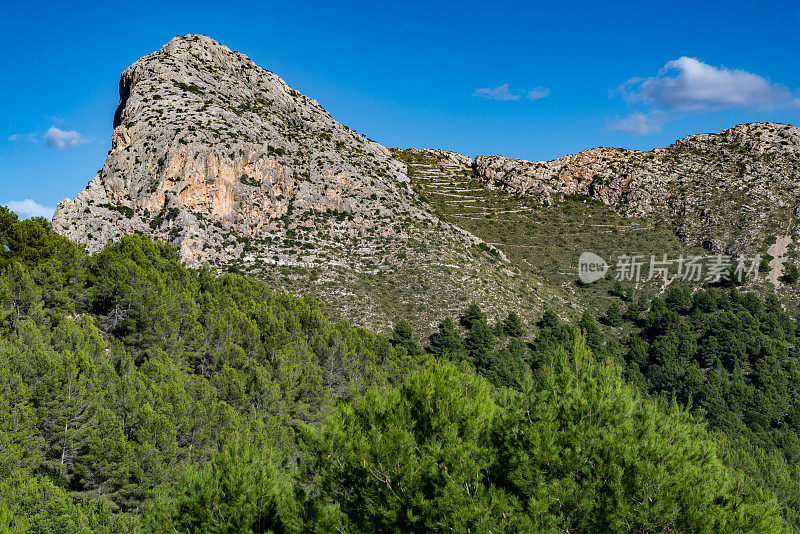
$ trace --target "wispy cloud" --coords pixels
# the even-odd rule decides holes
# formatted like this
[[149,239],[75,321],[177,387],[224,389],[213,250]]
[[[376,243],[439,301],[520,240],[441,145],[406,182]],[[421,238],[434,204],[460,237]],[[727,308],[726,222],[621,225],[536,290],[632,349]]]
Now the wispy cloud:
[[623,118],[608,121],[608,127],[615,130],[636,135],[644,135],[658,133],[667,119],[667,114],[659,110],[653,110],[646,112],[634,112]]
[[527,91],[512,91],[508,82],[494,88],[479,88],[475,90],[472,96],[499,101],[519,101],[523,96],[530,100],[537,100],[545,97],[549,95],[550,90],[540,86]]
[[540,86],[535,88],[528,91],[526,97],[530,100],[538,100],[547,97],[551,91],[547,88],[544,88]]
[[26,199],[22,201],[11,201],[7,202],[7,207],[18,215],[23,218],[36,217],[44,217],[51,220],[56,208],[44,206],[30,199]]
[[89,139],[75,130],[67,131],[62,130],[52,125],[45,134],[45,142],[47,146],[55,149],[62,150],[89,142]]
[[17,133],[9,136],[7,140],[11,142],[27,142],[35,144],[39,142],[37,133]]
[[611,128],[639,135],[659,132],[664,123],[685,114],[734,109],[759,110],[790,109],[800,109],[800,97],[784,85],[772,82],[767,78],[744,70],[713,66],[694,58],[684,56],[666,63],[658,72],[656,76],[630,79],[618,88],[617,92],[630,104],[644,106],[648,109],[634,111],[629,116],[609,123]]
[[519,100],[521,95],[517,94],[514,94],[510,91],[508,82],[506,83],[494,88],[480,88],[476,89],[473,95],[479,97],[487,99],[500,101]]

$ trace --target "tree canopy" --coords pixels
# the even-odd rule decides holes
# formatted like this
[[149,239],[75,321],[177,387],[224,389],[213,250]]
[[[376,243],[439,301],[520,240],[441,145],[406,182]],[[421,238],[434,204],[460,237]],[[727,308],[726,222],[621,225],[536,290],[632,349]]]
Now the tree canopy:
[[789,532],[800,526],[798,411],[797,323],[772,299],[762,299],[733,288],[694,292],[676,288],[652,300],[617,287],[627,304],[611,311],[613,329],[586,312],[574,326],[547,309],[537,325],[525,325],[513,311],[490,318],[474,303],[456,320],[445,316],[425,344],[402,317],[387,336],[329,319],[316,299],[280,293],[249,277],[185,268],[173,247],[133,234],[90,256],[39,220],[20,221],[10,211],[0,208],[0,532],[415,532],[640,531]]

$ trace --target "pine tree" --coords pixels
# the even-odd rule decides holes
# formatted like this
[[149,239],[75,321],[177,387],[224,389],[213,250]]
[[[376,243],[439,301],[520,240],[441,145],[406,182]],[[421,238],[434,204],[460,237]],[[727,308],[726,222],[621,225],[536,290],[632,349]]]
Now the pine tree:
[[19,261],[13,261],[2,276],[3,280],[0,284],[0,300],[4,306],[10,310],[10,319],[12,328],[18,328],[21,321],[26,316],[41,302],[41,289],[36,284],[25,267]]
[[502,324],[503,332],[510,337],[519,338],[523,337],[525,334],[524,324],[516,312],[510,311]]
[[476,362],[487,357],[487,355],[494,349],[495,337],[493,331],[485,321],[481,320],[477,320],[472,322],[464,341],[464,346],[468,356]]
[[783,274],[780,279],[787,284],[791,285],[797,282],[800,277],[800,271],[796,265],[787,263],[783,267]]
[[486,483],[485,478],[491,467],[490,431],[497,410],[488,383],[468,370],[461,370],[452,362],[429,362],[410,376],[401,388],[388,391],[372,391],[354,407],[344,407],[318,434],[308,428],[303,439],[309,449],[309,463],[303,467],[301,477],[310,483],[309,503],[317,520],[317,531],[398,532],[454,531],[461,532],[503,532],[513,528],[508,518],[517,507],[507,501],[502,491]]
[[559,325],[561,322],[557,314],[548,308],[546,307],[540,320],[536,325],[543,329],[555,327]]
[[588,346],[595,354],[601,354],[604,346],[604,337],[600,326],[595,319],[589,312],[585,312],[578,323],[578,328],[580,328],[584,335]]
[[609,326],[616,327],[623,325],[623,318],[621,312],[620,305],[618,301],[613,301],[608,307],[603,319]]
[[476,303],[471,303],[467,308],[459,319],[461,326],[467,330],[468,330],[472,327],[473,323],[480,322],[487,322],[487,318],[486,315]]
[[173,494],[156,500],[147,509],[143,519],[144,526],[151,531],[202,532],[250,532],[255,533],[302,532],[302,520],[293,480],[280,466],[280,456],[265,444],[253,442],[251,437],[246,433],[221,442],[207,467],[188,469],[172,487]]
[[437,332],[433,333],[430,337],[430,344],[428,351],[437,356],[442,356],[447,354],[456,355],[460,354],[463,349],[463,340],[456,327],[452,319],[448,317],[439,323]]
[[416,357],[422,354],[422,351],[414,336],[412,327],[410,323],[404,319],[402,319],[396,323],[390,340],[393,345],[402,347],[412,356]]
[[517,514],[529,519],[525,531],[594,532],[654,531],[665,532],[721,531],[780,532],[783,524],[777,506],[750,482],[726,466],[716,457],[714,442],[689,414],[674,405],[662,407],[641,398],[635,390],[623,382],[617,367],[610,363],[598,363],[579,339],[570,354],[564,349],[553,357],[536,382],[527,381],[519,395],[508,391],[498,404],[505,407],[492,433],[496,440],[497,467],[491,483],[505,489],[523,507]]
[[630,302],[625,311],[623,315],[624,319],[632,322],[636,322],[639,318],[642,312],[642,311],[637,302]]

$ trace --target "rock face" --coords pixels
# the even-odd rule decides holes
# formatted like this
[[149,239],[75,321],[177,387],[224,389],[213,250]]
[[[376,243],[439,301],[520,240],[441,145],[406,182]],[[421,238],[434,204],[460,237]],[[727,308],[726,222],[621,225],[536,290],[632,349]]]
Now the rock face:
[[531,195],[547,206],[567,195],[585,195],[601,201],[625,216],[656,216],[668,221],[685,241],[700,244],[711,250],[730,253],[765,252],[764,241],[781,234],[796,231],[795,219],[800,212],[800,128],[777,123],[754,123],[739,125],[719,133],[688,136],[667,147],[646,152],[609,148],[597,148],[545,162],[533,162],[494,156],[477,156],[474,166],[477,175],[489,188],[501,188],[520,195]]
[[[781,124],[743,124],[717,134],[694,135],[648,153],[601,147],[542,163],[491,156],[470,157],[442,150],[391,151],[336,122],[317,102],[290,88],[282,79],[206,36],[192,35],[174,38],[160,50],[140,59],[122,74],[111,149],[103,168],[75,198],[60,201],[53,220],[54,229],[95,252],[111,241],[139,231],[177,246],[188,265],[246,272],[287,290],[316,294],[328,310],[361,325],[385,330],[400,316],[428,330],[444,315],[456,315],[471,301],[479,302],[491,316],[513,308],[532,321],[546,304],[566,313],[579,312],[571,281],[543,285],[544,273],[535,271],[528,262],[507,261],[509,242],[487,243],[460,227],[468,223],[503,224],[501,216],[529,212],[574,194],[601,200],[620,214],[668,222],[684,240],[720,252],[764,252],[771,243],[788,243],[781,258],[795,261],[800,211],[800,130]],[[488,209],[472,186],[489,194],[512,193],[537,200],[519,209]],[[442,189],[440,196],[461,207],[461,219],[422,199],[425,187]],[[415,167],[412,185],[406,163]],[[498,241],[484,230],[486,240]]]
[[[404,166],[393,159],[386,148],[338,124],[317,102],[289,88],[278,76],[255,65],[252,61],[202,35],[175,38],[161,49],[139,60],[123,73],[120,83],[120,102],[114,118],[112,149],[102,170],[75,199],[60,202],[54,220],[55,228],[95,252],[108,241],[139,230],[163,238],[179,246],[190,265],[242,254],[248,241],[275,236],[285,224],[280,221],[292,211],[321,214],[344,213],[351,218],[396,215],[420,215],[406,201]],[[218,246],[227,239],[229,246]]]
[[[473,235],[435,217],[410,188],[405,165],[393,158],[389,150],[335,121],[317,102],[290,88],[282,79],[202,34],[174,38],[160,50],[140,59],[122,73],[111,149],[103,168],[75,198],[59,202],[53,221],[55,230],[94,251],[123,236],[141,232],[176,245],[189,266],[206,264],[223,269],[234,269],[265,277],[284,288],[327,296],[333,310],[364,325],[382,327],[401,314],[436,319],[444,310],[456,312],[466,300],[488,293],[482,272],[493,271],[502,254]],[[452,293],[441,288],[452,281],[452,269],[464,271]],[[500,291],[496,299],[516,299]],[[470,159],[453,153],[452,157],[471,163]]]

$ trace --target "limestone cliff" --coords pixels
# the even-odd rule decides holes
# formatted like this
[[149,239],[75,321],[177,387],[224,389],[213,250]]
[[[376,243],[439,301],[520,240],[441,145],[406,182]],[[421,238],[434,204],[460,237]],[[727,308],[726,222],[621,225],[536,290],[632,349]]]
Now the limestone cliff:
[[491,296],[485,280],[502,270],[502,253],[471,234],[437,218],[410,188],[405,165],[394,159],[388,149],[335,121],[317,102],[290,88],[280,77],[202,34],[176,37],[159,50],[137,61],[121,75],[119,105],[115,114],[112,148],[102,169],[76,197],[59,202],[53,221],[55,230],[95,251],[123,236],[141,232],[176,245],[189,266],[207,265],[251,273],[292,291],[310,291],[325,298],[338,313],[365,325],[382,327],[399,315],[416,315],[424,325],[441,316],[442,311],[455,312],[470,300],[518,302],[534,311],[539,305],[504,287]]
[[[327,310],[365,326],[386,329],[397,317],[406,317],[428,330],[445,314],[456,315],[471,301],[480,302],[490,315],[513,308],[532,321],[546,304],[565,315],[581,313],[583,305],[602,306],[602,299],[575,293],[573,264],[584,247],[594,243],[597,252],[619,253],[595,239],[598,232],[635,231],[643,237],[633,245],[667,242],[656,227],[669,225],[667,232],[681,247],[699,245],[718,252],[764,254],[770,245],[785,243],[780,261],[797,258],[800,187],[800,130],[794,126],[766,123],[740,125],[719,133],[688,136],[667,147],[645,152],[598,147],[544,163],[493,156],[470,157],[443,150],[390,150],[335,121],[316,101],[289,87],[281,78],[206,36],[190,35],[174,38],[158,51],[143,57],[123,72],[119,87],[120,99],[113,123],[112,147],[102,169],[75,198],[60,201],[53,220],[54,229],[94,251],[123,236],[141,232],[176,245],[188,265],[246,272],[292,292],[310,292],[322,299]],[[581,201],[589,196],[623,218],[610,225],[591,217],[609,218],[600,211],[571,209],[569,217],[587,219],[552,225],[563,213],[546,209],[564,200]]]
[[[95,250],[110,240],[137,231],[151,233],[177,244],[190,265],[241,254],[248,240],[264,238],[280,231],[281,219],[292,210],[322,214],[334,212],[355,216],[419,215],[406,201],[403,166],[391,158],[388,150],[339,124],[315,101],[291,89],[282,79],[206,36],[176,37],[160,50],[141,59],[123,72],[120,84],[120,102],[114,118],[112,149],[102,170],[75,199],[60,202],[54,220],[55,229]],[[228,238],[229,246],[219,246]]]
[[597,148],[545,162],[534,162],[494,156],[477,156],[474,166],[477,176],[489,187],[501,188],[517,194],[533,196],[546,205],[570,195],[585,195],[601,201],[624,215],[660,217],[671,224],[685,241],[700,244],[711,250],[733,253],[766,251],[765,242],[779,235],[798,231],[794,219],[800,212],[800,127],[771,123],[740,124],[721,133],[690,135],[667,147],[645,152],[611,148]]

